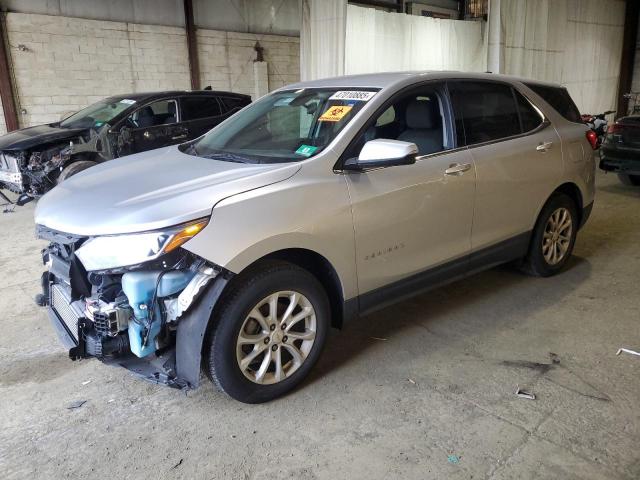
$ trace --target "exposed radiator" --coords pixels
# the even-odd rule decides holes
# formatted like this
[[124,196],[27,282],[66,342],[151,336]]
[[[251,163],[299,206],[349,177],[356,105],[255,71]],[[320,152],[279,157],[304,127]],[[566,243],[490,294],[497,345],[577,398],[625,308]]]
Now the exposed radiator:
[[65,289],[56,284],[52,284],[50,288],[50,305],[62,320],[75,340],[78,341],[78,333],[77,329],[78,317],[76,313],[70,304],[71,301],[69,296]]

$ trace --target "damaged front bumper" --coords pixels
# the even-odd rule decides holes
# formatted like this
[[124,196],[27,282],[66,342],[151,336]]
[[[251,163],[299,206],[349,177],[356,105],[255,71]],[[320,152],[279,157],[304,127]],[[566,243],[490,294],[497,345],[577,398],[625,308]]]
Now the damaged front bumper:
[[35,302],[47,308],[49,319],[61,342],[69,351],[69,357],[73,360],[96,358],[107,364],[125,367],[144,380],[181,389],[196,388],[199,384],[202,347],[206,329],[216,301],[230,274],[219,267],[209,265],[202,259],[183,251],[160,263],[171,267],[160,268],[157,261],[120,274],[86,272],[74,252],[84,239],[55,232],[40,232],[38,236],[52,240],[51,246],[43,250],[43,261],[50,269],[42,274],[42,293]]

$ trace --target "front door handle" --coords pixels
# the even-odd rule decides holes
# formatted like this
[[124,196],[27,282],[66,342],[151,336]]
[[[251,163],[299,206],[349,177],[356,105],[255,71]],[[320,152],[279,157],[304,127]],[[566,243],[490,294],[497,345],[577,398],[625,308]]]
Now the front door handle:
[[545,152],[551,148],[553,144],[553,142],[549,141],[548,142],[544,142],[539,144],[536,148],[536,150],[541,152]]
[[180,135],[179,135],[171,137],[172,140],[177,140],[187,138],[187,134],[182,134]]
[[458,176],[471,169],[471,164],[462,164],[454,163],[449,166],[445,171],[446,176],[447,175],[451,175]]

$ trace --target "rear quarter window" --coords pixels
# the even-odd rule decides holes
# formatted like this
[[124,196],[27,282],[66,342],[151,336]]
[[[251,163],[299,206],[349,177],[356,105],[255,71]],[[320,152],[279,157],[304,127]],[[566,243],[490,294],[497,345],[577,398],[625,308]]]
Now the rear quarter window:
[[578,109],[572,99],[566,88],[560,87],[554,87],[528,83],[525,85],[540,96],[562,116],[569,121],[577,123],[583,123]]

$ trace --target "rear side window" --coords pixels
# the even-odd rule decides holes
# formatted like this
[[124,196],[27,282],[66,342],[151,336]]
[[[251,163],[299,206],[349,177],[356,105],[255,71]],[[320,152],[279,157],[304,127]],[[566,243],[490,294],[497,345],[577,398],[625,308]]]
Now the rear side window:
[[218,116],[222,114],[221,107],[218,101],[215,97],[198,96],[196,97],[183,97],[181,100],[182,108],[184,119],[188,121],[203,118]]
[[220,99],[226,107],[226,111],[230,112],[231,111],[237,111],[245,106],[251,102],[242,98],[226,97],[221,97]]
[[[459,144],[461,140],[466,137],[466,144],[471,145],[501,139],[522,133],[515,99],[510,86],[491,82],[453,82],[449,87],[455,115],[458,140]],[[462,126],[464,134],[463,138],[460,131]]]
[[553,87],[534,84],[525,84],[533,91],[540,96],[560,114],[567,120],[577,123],[582,123],[580,113],[578,109],[566,89],[561,87]]

